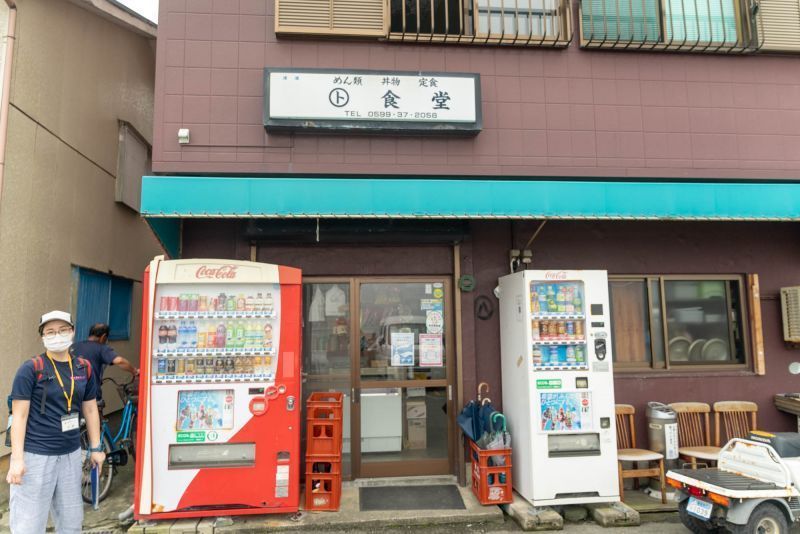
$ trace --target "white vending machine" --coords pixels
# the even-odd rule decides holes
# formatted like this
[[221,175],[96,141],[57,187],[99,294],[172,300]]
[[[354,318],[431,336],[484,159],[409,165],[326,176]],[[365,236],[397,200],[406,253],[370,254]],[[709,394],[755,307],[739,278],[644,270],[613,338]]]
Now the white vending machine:
[[534,506],[538,506],[619,501],[611,336],[607,273],[599,270],[527,270],[502,277],[499,282],[503,405],[512,439],[514,489]]

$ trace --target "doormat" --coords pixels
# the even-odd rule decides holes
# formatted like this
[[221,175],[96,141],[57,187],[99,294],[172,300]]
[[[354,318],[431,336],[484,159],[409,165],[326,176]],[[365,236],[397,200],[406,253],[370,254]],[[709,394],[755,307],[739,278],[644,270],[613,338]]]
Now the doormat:
[[359,488],[360,511],[412,510],[466,509],[457,486],[451,485],[426,485],[363,487]]

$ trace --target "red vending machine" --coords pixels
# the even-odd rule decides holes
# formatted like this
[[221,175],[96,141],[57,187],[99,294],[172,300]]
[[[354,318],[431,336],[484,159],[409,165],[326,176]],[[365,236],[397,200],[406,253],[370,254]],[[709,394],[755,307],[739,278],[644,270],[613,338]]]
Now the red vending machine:
[[141,369],[134,512],[137,519],[160,519],[245,514],[284,513],[298,511],[299,499],[301,384],[301,273],[299,269],[253,262],[208,259],[164,260],[160,257],[151,262],[144,275]]

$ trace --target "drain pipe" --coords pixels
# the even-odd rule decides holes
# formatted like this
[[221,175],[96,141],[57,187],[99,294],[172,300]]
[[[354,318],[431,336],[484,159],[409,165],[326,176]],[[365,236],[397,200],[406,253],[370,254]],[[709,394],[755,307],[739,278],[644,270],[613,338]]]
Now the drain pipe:
[[3,183],[6,159],[6,150],[8,131],[10,94],[12,70],[12,66],[14,54],[14,47],[16,36],[16,25],[17,7],[14,0],[5,0],[9,8],[9,14],[7,30],[7,36],[4,66],[2,74],[2,98],[0,101],[0,200],[2,199]]

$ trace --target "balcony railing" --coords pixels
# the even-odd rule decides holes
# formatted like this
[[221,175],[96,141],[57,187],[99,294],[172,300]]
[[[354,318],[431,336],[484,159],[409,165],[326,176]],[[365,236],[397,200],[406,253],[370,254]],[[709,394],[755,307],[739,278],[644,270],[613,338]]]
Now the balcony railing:
[[581,0],[580,17],[582,46],[591,48],[656,49],[701,52],[743,53],[757,51],[762,43],[759,10],[752,0]]
[[389,40],[462,44],[483,44],[529,46],[567,46],[572,36],[570,0],[387,0],[389,4]]

